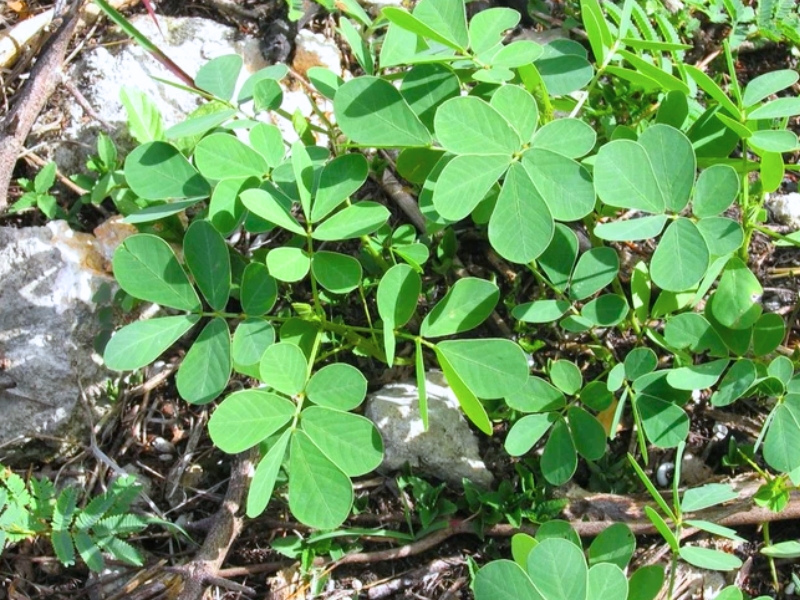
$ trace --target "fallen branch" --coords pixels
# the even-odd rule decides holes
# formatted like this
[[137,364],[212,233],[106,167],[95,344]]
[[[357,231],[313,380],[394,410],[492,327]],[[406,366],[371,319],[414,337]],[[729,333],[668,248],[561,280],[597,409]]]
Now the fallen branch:
[[[26,139],[36,119],[61,80],[63,66],[69,44],[75,32],[98,18],[99,10],[94,3],[87,3],[84,8],[84,0],[73,0],[71,6],[61,14],[56,14],[50,11],[25,33],[27,44],[43,28],[48,25],[56,29],[49,39],[44,43],[30,72],[28,80],[16,98],[12,108],[0,126],[0,215],[6,210],[8,203],[8,190],[16,163],[23,151]],[[116,0],[112,3],[118,7],[131,6],[139,0]],[[13,57],[8,52],[9,60],[15,59],[22,44],[13,41],[15,52]]]
[[26,138],[41,110],[51,96],[60,80],[62,67],[69,43],[80,19],[78,8],[81,2],[74,3],[66,13],[60,17],[61,21],[53,35],[44,45],[37,61],[30,74],[30,78],[18,96],[0,131],[0,214],[7,208],[8,189],[17,159],[23,149]]
[[217,513],[213,524],[199,552],[193,561],[177,569],[184,579],[184,587],[177,600],[200,600],[204,597],[206,586],[213,585],[248,594],[251,589],[231,581],[220,575],[220,568],[233,544],[242,530],[243,518],[240,513],[240,508],[246,494],[250,478],[250,473],[256,454],[256,450],[252,449],[238,455],[232,471],[225,498]]

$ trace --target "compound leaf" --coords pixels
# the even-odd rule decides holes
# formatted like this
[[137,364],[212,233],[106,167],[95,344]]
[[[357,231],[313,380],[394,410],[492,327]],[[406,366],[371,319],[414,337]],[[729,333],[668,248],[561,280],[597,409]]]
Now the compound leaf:
[[306,393],[310,401],[318,405],[343,411],[349,411],[358,407],[365,399],[367,388],[367,381],[361,371],[350,365],[342,363],[335,363],[325,366],[313,374],[306,387]]
[[225,101],[231,100],[243,62],[243,58],[236,53],[215,58],[201,66],[195,78],[195,84],[201,89],[208,92]]
[[425,146],[430,144],[431,137],[427,129],[405,100],[400,92],[388,81],[375,77],[364,76],[353,79],[345,83],[337,90],[334,101],[334,110],[337,122],[343,133],[357,144],[379,147],[402,146]]
[[350,478],[340,469],[318,448],[304,431],[299,430],[292,434],[289,464],[289,506],[292,513],[299,521],[311,527],[324,530],[336,528],[342,524],[349,514],[353,501],[353,490]]
[[246,510],[247,517],[254,518],[262,514],[266,508],[272,495],[275,485],[291,436],[291,430],[286,429],[259,462],[255,470],[248,494]]
[[201,332],[184,358],[176,377],[177,389],[182,398],[193,404],[205,404],[216,398],[227,386],[232,367],[230,334],[227,323],[223,318],[217,317],[209,322]]
[[310,406],[301,413],[301,427],[330,460],[346,474],[352,477],[366,474],[378,467],[383,459],[383,445],[379,432],[371,421],[361,416],[321,406]]
[[240,287],[240,300],[244,313],[251,316],[257,316],[265,314],[271,310],[277,298],[277,281],[272,277],[264,264],[254,262],[247,265],[242,276]]
[[121,371],[138,369],[152,362],[201,319],[199,315],[181,315],[153,319],[134,322],[117,331],[108,343],[104,353],[104,360],[107,367],[111,369]]
[[570,290],[570,296],[577,301],[588,297],[599,291],[611,283],[617,275],[619,268],[619,259],[615,250],[607,247],[593,248],[581,255],[571,277]]
[[701,232],[693,222],[685,218],[679,218],[667,227],[653,256],[651,264],[651,273],[653,282],[663,290],[678,292],[688,290],[699,283],[707,271],[710,258],[709,248]]
[[231,285],[231,267],[228,247],[224,239],[216,229],[209,221],[201,220],[195,220],[187,229],[184,239],[184,256],[188,267],[193,276],[197,286],[214,311],[223,311],[227,304]]
[[561,485],[570,480],[577,468],[577,456],[574,441],[564,420],[560,419],[554,424],[549,438],[545,445],[541,460],[541,469],[546,480],[554,485]]
[[371,201],[363,201],[351,205],[336,213],[317,226],[312,235],[314,239],[322,241],[338,241],[356,238],[373,232],[387,222],[390,214],[385,206]]
[[800,394],[788,394],[783,403],[777,406],[765,438],[763,451],[766,462],[773,468],[783,473],[788,473],[800,466],[800,453],[796,452],[800,441]]
[[201,140],[195,148],[194,158],[198,169],[203,176],[209,179],[221,180],[222,179],[253,176],[262,177],[268,172],[269,166],[261,154],[232,135],[227,133],[212,133]]
[[321,286],[332,293],[345,294],[357,288],[361,282],[362,270],[361,264],[354,257],[335,252],[319,251],[313,254],[311,265],[312,273]]
[[467,277],[457,281],[424,319],[420,329],[420,334],[424,337],[439,337],[467,331],[476,327],[486,319],[492,312],[499,298],[499,288],[491,282],[482,279]]
[[439,142],[443,148],[455,154],[499,154],[509,156],[521,148],[520,137],[508,121],[490,104],[475,96],[461,96],[446,101],[437,110],[434,121],[434,127]]
[[210,189],[208,182],[204,179],[175,146],[160,141],[146,143],[134,149],[127,157],[125,163],[125,179],[130,188],[139,197],[151,200],[164,199],[180,199],[194,197],[205,197],[209,195]]
[[493,247],[501,256],[514,263],[525,264],[534,260],[546,250],[553,236],[554,224],[548,205],[539,193],[525,168],[518,163],[512,163],[507,173],[494,209],[489,221],[489,239]]
[[296,405],[287,399],[261,390],[250,389],[236,392],[226,397],[212,414],[208,424],[209,433],[214,444],[227,453],[234,454],[249,449],[278,431],[291,420],[295,413]]
[[198,311],[203,307],[183,268],[178,261],[174,252],[167,242],[157,236],[149,234],[136,234],[127,238],[116,250],[113,259],[113,267],[115,276],[122,289],[137,298],[179,310]]
[[289,396],[298,394],[302,391],[306,384],[308,364],[304,352],[296,345],[285,341],[269,346],[261,357],[259,372],[262,380],[268,385],[278,391]]
[[325,165],[321,172],[317,189],[311,212],[311,222],[317,222],[323,219],[342,203],[346,199],[360,188],[366,180],[369,172],[369,167],[365,158],[360,152],[336,157]]

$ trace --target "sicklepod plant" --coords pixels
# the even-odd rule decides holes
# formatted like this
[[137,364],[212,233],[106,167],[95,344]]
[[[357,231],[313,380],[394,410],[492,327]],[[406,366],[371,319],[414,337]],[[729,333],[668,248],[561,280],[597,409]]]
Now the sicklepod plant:
[[[763,194],[787,168],[779,154],[798,143],[784,121],[800,111],[797,102],[767,99],[797,80],[786,72],[754,81],[730,97],[713,79],[681,61],[687,47],[661,18],[657,31],[635,1],[604,11],[595,0],[580,2],[590,50],[571,40],[505,42],[505,33],[520,21],[517,12],[495,7],[467,20],[464,0],[419,0],[412,11],[388,6],[375,21],[347,6],[355,20],[339,19],[341,32],[365,74],[346,80],[325,68],[310,68],[307,83],[316,99],[332,103],[332,114],[320,108],[314,123],[282,110],[285,65],[272,65],[236,85],[242,62],[237,55],[215,58],[193,80],[206,102],[179,124],[164,129],[156,105],[133,89],[123,92],[137,146],[107,179],[115,205],[142,231],[124,241],[113,259],[115,277],[128,295],[166,309],[158,318],[128,324],[111,339],[104,353],[107,366],[122,371],[144,368],[180,340],[188,347],[176,379],[179,394],[194,405],[219,401],[208,424],[212,441],[227,453],[259,448],[259,458],[247,503],[247,515],[258,516],[287,482],[289,508],[298,520],[317,529],[336,530],[349,516],[354,502],[353,479],[374,470],[382,461],[383,445],[374,425],[359,414],[371,376],[384,367],[409,366],[416,372],[421,418],[427,427],[426,369],[440,367],[470,422],[489,436],[508,418],[505,449],[513,457],[527,455],[544,439],[541,458],[532,458],[549,484],[562,485],[575,475],[580,461],[601,462],[627,419],[645,464],[650,448],[678,448],[690,434],[688,404],[693,394],[721,408],[747,397],[769,403],[770,416],[756,445],[784,484],[798,481],[799,455],[788,451],[800,441],[800,385],[792,359],[781,355],[786,323],[759,303],[763,288],[747,263],[749,236],[760,229]],[[578,544],[556,537],[520,543],[530,551],[480,571],[475,594],[512,581],[519,598],[614,598],[637,586],[658,593],[664,573],[623,575],[630,554],[619,560],[586,559]],[[387,168],[404,178],[419,227],[410,227],[374,183]],[[473,248],[515,273],[504,280],[485,270],[456,269],[458,253]],[[584,586],[553,591],[538,568],[547,564],[564,566],[566,580]],[[301,138],[291,143],[267,117],[291,119]],[[617,92],[650,104],[620,111],[607,99]],[[558,355],[541,362],[525,353],[554,341]],[[580,362],[561,353],[571,339],[587,352]],[[617,527],[610,536],[629,549],[628,534]],[[639,258],[628,265],[619,256],[632,247]]]

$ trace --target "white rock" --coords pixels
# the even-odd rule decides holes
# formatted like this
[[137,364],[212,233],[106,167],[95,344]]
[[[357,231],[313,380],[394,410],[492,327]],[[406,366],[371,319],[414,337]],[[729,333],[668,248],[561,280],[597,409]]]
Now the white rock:
[[426,388],[428,399],[429,429],[424,431],[419,412],[417,387],[414,380],[386,385],[368,398],[365,415],[374,422],[383,437],[385,452],[382,469],[388,471],[398,470],[406,463],[416,470],[441,479],[455,486],[460,486],[462,478],[467,478],[478,485],[489,487],[494,478],[480,458],[477,438],[469,427],[456,398],[440,372],[433,371],[426,373]]
[[800,193],[796,192],[792,192],[784,195],[773,195],[767,200],[767,205],[772,212],[775,220],[796,230],[800,230]]
[[[294,90],[285,88],[281,108],[289,114],[298,112],[307,118],[314,125],[321,126],[322,124],[314,112],[312,101],[304,90],[300,89]],[[277,118],[272,121],[280,130],[286,143],[291,144],[298,140],[299,136],[290,121],[282,118]],[[332,116],[333,110],[332,102],[320,97],[317,105],[327,115]],[[328,146],[328,137],[318,132],[314,132],[316,144],[323,147]]]
[[327,38],[321,34],[305,29],[301,29],[295,39],[295,54],[293,62],[294,69],[304,75],[309,68],[316,66],[327,68],[338,75],[342,76],[342,60],[341,53],[334,40]]
[[175,452],[175,446],[169,441],[162,437],[158,436],[152,440],[151,445],[154,450],[159,453],[170,455]]

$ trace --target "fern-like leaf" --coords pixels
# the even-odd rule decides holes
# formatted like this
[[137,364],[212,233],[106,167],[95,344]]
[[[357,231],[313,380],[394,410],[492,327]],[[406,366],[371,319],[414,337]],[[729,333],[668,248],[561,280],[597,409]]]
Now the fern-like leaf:
[[72,566],[75,562],[75,551],[72,539],[68,531],[64,530],[53,530],[51,533],[51,542],[57,558],[65,566]]
[[4,483],[10,494],[12,501],[21,505],[29,505],[31,497],[24,480],[18,475],[12,472],[8,472],[3,483]]
[[134,566],[142,566],[143,562],[143,558],[139,551],[127,542],[116,537],[110,536],[98,540],[98,544],[116,559]]
[[780,23],[780,22],[785,21],[798,20],[798,16],[796,0],[781,0],[779,5],[775,12],[775,20]]
[[98,572],[104,568],[105,562],[99,547],[91,538],[86,531],[76,531],[73,535],[75,545],[82,559],[91,570]]
[[53,500],[55,493],[55,488],[53,484],[50,480],[45,478],[39,479],[34,478],[30,482],[30,490],[32,494],[31,505],[32,511],[35,517],[48,522],[52,517],[53,511]]
[[149,520],[145,517],[133,514],[123,514],[121,515],[113,515],[103,518],[95,524],[92,530],[99,537],[127,535],[138,533],[145,529],[149,525]]
[[651,41],[661,41],[656,31],[653,27],[647,14],[641,6],[637,3],[633,3],[632,10],[632,18],[634,23],[641,33],[644,39]]
[[288,18],[294,22],[298,20],[305,14],[305,10],[303,0],[285,0],[287,5],[288,11]]
[[775,21],[777,0],[760,0],[758,4],[757,13],[757,18],[756,23],[759,30],[770,31],[775,30]]
[[138,496],[142,486],[133,476],[125,476],[115,480],[109,492],[116,498],[114,502],[107,512],[110,514],[119,514],[126,513],[129,509],[131,504]]
[[56,504],[53,516],[53,529],[58,530],[66,530],[70,528],[76,511],[78,492],[73,488],[65,488],[59,495]]
[[24,540],[29,538],[35,534],[34,521],[27,506],[11,503],[0,517],[0,530],[4,531],[8,541],[15,542]]
[[106,515],[108,510],[115,504],[116,498],[110,490],[92,499],[80,513],[75,520],[75,527],[80,530],[86,530],[92,527],[98,521]]

